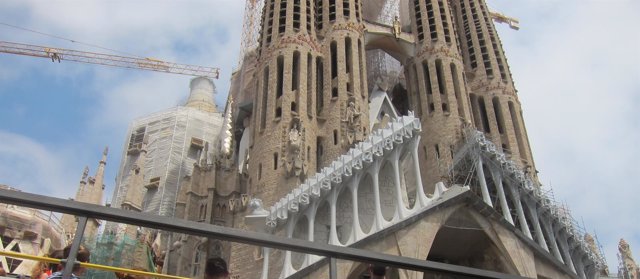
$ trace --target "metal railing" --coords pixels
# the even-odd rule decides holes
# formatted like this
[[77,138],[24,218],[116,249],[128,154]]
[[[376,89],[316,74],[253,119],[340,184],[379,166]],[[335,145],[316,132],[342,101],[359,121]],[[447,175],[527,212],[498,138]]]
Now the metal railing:
[[[112,208],[45,196],[22,192],[0,189],[0,202],[70,214],[78,217],[78,224],[67,262],[72,262],[76,257],[88,218],[93,218],[162,230],[247,244],[316,255],[328,258],[330,270],[329,274],[331,279],[337,278],[336,260],[338,259],[369,263],[422,272],[431,272],[443,274],[468,276],[474,278],[524,279],[524,277],[485,270],[387,254],[349,247],[341,247],[332,245],[276,236],[270,234],[248,231],[209,224]],[[69,264],[65,266],[63,278],[70,278],[73,265]]]

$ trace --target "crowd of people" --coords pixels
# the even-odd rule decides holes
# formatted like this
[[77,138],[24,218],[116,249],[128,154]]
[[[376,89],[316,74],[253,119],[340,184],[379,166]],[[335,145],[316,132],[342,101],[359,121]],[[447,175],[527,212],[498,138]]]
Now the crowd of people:
[[[38,262],[33,268],[31,274],[31,279],[62,279],[65,265],[64,263],[56,264],[48,264],[44,262]],[[230,275],[225,260],[218,257],[216,258],[212,258],[207,260],[205,268],[205,279],[228,279]],[[76,262],[84,262],[89,262],[91,252],[83,246],[80,246],[77,252],[76,258]],[[71,251],[71,246],[69,245],[62,250],[56,251],[47,257],[59,259],[67,259]],[[71,279],[79,279],[79,277],[85,274],[86,268],[80,264],[75,263],[72,269]],[[119,272],[115,272],[117,279],[146,279],[146,277],[138,275]],[[0,276],[7,276],[6,272],[0,265]],[[140,268],[134,268],[134,270],[143,271],[147,271]]]
[[[62,279],[65,263],[57,264],[48,264],[40,262],[34,266],[31,275],[31,279]],[[221,258],[217,257],[208,259],[206,262],[204,279],[230,279],[230,274],[226,261]],[[370,279],[385,279],[386,267],[377,265],[370,265],[368,270]],[[83,246],[80,246],[77,252],[76,259],[77,262],[89,262],[90,256],[90,251]],[[72,270],[71,279],[77,279],[85,273],[86,268],[77,263],[75,263]],[[71,250],[71,246],[67,246],[63,250],[54,252],[50,257],[53,258],[64,259],[68,258]],[[124,273],[116,272],[117,279],[147,279],[143,276],[138,276]],[[0,276],[7,276],[5,271],[0,265]],[[136,270],[145,271],[141,269]]]

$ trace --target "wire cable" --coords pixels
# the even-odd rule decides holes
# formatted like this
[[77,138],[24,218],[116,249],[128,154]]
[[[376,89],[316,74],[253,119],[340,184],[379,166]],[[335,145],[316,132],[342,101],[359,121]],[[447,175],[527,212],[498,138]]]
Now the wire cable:
[[144,57],[126,52],[113,49],[100,46],[93,44],[82,42],[67,38],[51,34],[46,33],[39,31],[26,28],[2,22],[0,22],[0,25],[2,25],[13,28],[42,35],[62,40],[68,41],[73,43],[80,44],[100,49],[110,51],[116,53],[123,54],[140,58],[144,58]]

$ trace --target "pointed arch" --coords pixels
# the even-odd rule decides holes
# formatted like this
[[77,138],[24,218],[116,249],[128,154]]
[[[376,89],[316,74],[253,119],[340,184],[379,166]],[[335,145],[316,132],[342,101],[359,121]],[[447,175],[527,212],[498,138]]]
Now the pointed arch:
[[[450,215],[437,232],[428,255],[427,260],[476,268],[511,274],[518,274],[517,269],[504,247],[501,247],[494,242],[495,236],[492,232],[487,232],[484,226],[481,225],[476,216],[471,213],[468,209],[460,208]],[[425,278],[436,278],[425,275]]]

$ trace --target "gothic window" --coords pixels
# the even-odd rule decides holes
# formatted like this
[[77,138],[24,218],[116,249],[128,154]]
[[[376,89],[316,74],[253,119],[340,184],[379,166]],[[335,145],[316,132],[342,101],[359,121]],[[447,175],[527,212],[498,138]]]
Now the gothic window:
[[333,40],[330,45],[331,65],[331,76],[332,80],[338,76],[338,67],[337,48],[337,43]]
[[424,39],[424,30],[422,20],[422,15],[420,5],[421,0],[414,0],[414,6],[415,18],[417,29],[418,40],[421,41]]
[[489,122],[486,105],[483,97],[479,95],[478,100],[478,105],[482,122],[482,126],[483,126],[485,132],[490,133],[491,133],[490,123]]
[[436,75],[440,94],[444,95],[447,93],[446,90],[446,82],[444,78],[444,76],[442,62],[439,58],[436,61]]
[[470,99],[471,106],[475,127],[479,130],[483,130],[482,125],[479,108],[478,107],[478,99],[476,95],[472,93],[469,95]]
[[310,118],[313,117],[312,108],[313,110],[313,84],[312,80],[313,66],[312,64],[313,60],[311,53],[308,53],[307,60],[307,69],[306,73],[307,79],[306,85],[307,83],[307,88],[306,92],[307,98],[307,113]]
[[317,57],[316,60],[316,115],[320,115],[319,114],[322,110],[324,102],[324,74],[323,61],[322,57]]
[[295,50],[293,54],[292,69],[292,83],[291,87],[293,91],[295,91],[299,89],[299,85],[300,67],[299,68],[300,60],[300,52],[296,51]]
[[350,17],[350,13],[349,0],[343,0],[343,15],[345,19],[348,19]]
[[366,83],[365,85],[366,78],[364,60],[364,53],[362,45],[362,41],[358,38],[358,51],[359,67],[360,75],[361,95],[364,99],[367,93]]
[[202,265],[205,260],[204,257],[205,257],[205,253],[203,247],[203,243],[196,248],[193,258],[192,265],[192,273],[191,277],[198,277],[200,272],[202,269]]
[[432,89],[431,84],[430,73],[429,68],[428,61],[425,60],[423,63],[423,70],[425,85],[426,91],[427,89],[427,94],[430,95],[432,94]]
[[449,115],[450,113],[449,114],[448,104],[443,102],[442,105],[442,111],[443,111],[445,115]]
[[279,18],[279,22],[278,33],[279,35],[284,33],[286,29],[286,7],[287,1],[281,1],[280,4]]
[[305,10],[306,12],[306,25],[307,33],[310,34],[311,34],[312,17],[311,6],[311,2],[310,0],[306,0]]
[[268,12],[269,10],[268,22],[266,30],[266,41],[267,45],[270,44],[272,36],[272,32],[274,13],[274,0],[271,0],[270,3],[269,8]]
[[267,100],[268,98],[269,76],[269,67],[267,66],[264,71],[262,84],[263,86],[263,93],[261,97],[262,101],[261,114],[261,130],[265,129],[266,125]]
[[446,43],[451,43],[451,38],[449,24],[448,20],[446,16],[446,13],[443,1],[442,0],[438,0],[439,9],[445,38]]
[[322,161],[323,151],[322,139],[321,137],[317,137],[316,142],[316,170],[319,170],[322,164],[321,165]]
[[461,95],[460,83],[457,71],[457,69],[454,63],[451,63],[450,66],[451,75],[453,80],[454,90],[455,97],[457,101],[458,113],[459,116],[464,118],[463,99]]
[[429,26],[431,37],[432,40],[435,41],[439,38],[438,37],[436,26],[435,15],[432,0],[428,0],[428,3],[426,4],[428,21],[429,22]]
[[300,29],[301,14],[300,16],[301,9],[301,5],[300,0],[294,0],[293,3],[293,28],[295,32],[298,32]]
[[522,158],[524,158],[525,154],[525,144],[522,136],[522,126],[521,128],[520,123],[518,120],[517,113],[514,105],[512,101],[509,101],[508,105],[513,125],[515,131],[516,139],[518,144],[518,148]]
[[492,103],[498,128],[500,134],[504,134],[504,120],[503,116],[502,111],[498,97],[494,97],[492,100]]
[[336,1],[334,0],[329,0],[329,20],[330,22],[334,22],[336,19]]
[[346,72],[348,76],[349,80],[347,84],[347,91],[349,92],[353,92],[353,79],[352,68],[353,66],[352,61],[353,63],[352,54],[352,42],[351,38],[347,37],[346,39],[345,37],[345,48],[346,68]]
[[323,1],[325,0],[316,0],[316,23],[316,27],[318,30],[322,30],[323,26]]
[[352,67],[352,54],[351,52],[352,48],[351,43],[352,41],[350,37],[346,37],[345,40],[345,48],[346,68],[346,72],[347,74],[351,73]]
[[273,169],[276,170],[278,169],[278,153],[274,153],[273,156]]
[[276,96],[277,98],[283,95],[284,88],[284,58],[281,54],[277,59],[277,89]]

